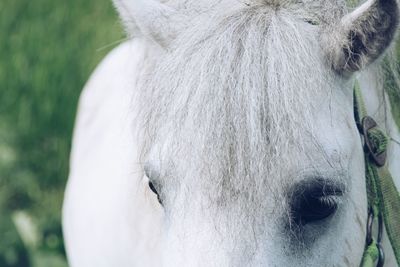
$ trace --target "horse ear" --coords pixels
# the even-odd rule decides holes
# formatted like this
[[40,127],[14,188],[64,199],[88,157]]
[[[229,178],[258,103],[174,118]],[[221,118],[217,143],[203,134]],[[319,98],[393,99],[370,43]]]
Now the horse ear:
[[398,26],[399,16],[399,8],[396,0],[369,0],[352,12],[343,17],[339,24],[331,27],[324,44],[328,53],[328,58],[333,67],[337,72],[350,74],[363,68],[378,58],[391,43],[394,38]]
[[167,46],[169,42],[176,37],[177,29],[179,27],[179,23],[183,21],[182,16],[174,9],[156,0],[114,0],[114,4],[119,13],[129,35],[135,35],[140,34],[158,43],[162,46]]

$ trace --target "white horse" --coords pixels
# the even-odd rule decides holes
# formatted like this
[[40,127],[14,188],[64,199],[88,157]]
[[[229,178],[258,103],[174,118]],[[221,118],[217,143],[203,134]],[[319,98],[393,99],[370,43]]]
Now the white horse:
[[[367,203],[363,151],[359,134],[354,121],[352,89],[356,78],[360,83],[368,111],[393,139],[400,140],[400,134],[393,118],[380,71],[381,60],[389,50],[397,28],[399,7],[396,0],[370,0],[349,12],[344,0],[146,0],[114,0],[132,40],[115,49],[94,72],[81,97],[73,142],[70,176],[66,193],[63,213],[65,241],[71,267],[132,266],[292,266],[359,266],[365,246],[367,217]],[[388,155],[388,167],[400,189],[400,145],[390,141]],[[386,266],[396,266],[391,248],[385,235]]]

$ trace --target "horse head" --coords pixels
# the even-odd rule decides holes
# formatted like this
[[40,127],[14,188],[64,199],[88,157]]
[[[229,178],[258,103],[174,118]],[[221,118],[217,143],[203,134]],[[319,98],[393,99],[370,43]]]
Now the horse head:
[[134,101],[138,111],[136,123],[139,129],[138,138],[141,142],[141,160],[144,164],[144,179],[148,179],[148,191],[157,194],[153,212],[160,214],[158,223],[161,238],[153,254],[163,266],[289,266],[294,263],[300,266],[358,266],[363,253],[366,234],[367,204],[363,151],[354,118],[354,108],[352,95],[355,73],[367,67],[381,56],[392,42],[398,25],[398,3],[394,0],[370,0],[347,14],[344,1],[279,1],[275,0],[255,1],[190,1],[114,0],[130,35],[146,39],[158,52],[141,64],[141,74],[137,82],[138,93]]

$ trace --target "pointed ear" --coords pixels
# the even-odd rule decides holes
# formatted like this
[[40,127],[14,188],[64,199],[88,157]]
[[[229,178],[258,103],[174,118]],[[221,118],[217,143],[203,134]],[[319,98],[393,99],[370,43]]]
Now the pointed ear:
[[170,41],[176,37],[177,32],[179,25],[183,20],[182,15],[172,8],[155,0],[114,0],[114,4],[118,11],[129,35],[135,35],[140,34],[158,43],[162,46],[167,46]]
[[345,74],[350,74],[363,68],[381,56],[393,40],[398,27],[399,17],[399,8],[396,0],[369,0],[344,17],[338,25],[333,25],[326,34],[323,39],[323,44],[327,50],[328,59],[337,72]]

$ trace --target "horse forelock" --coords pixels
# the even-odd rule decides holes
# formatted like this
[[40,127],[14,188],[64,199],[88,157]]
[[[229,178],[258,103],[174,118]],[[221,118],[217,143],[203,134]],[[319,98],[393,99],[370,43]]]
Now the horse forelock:
[[276,9],[283,8],[287,8],[298,11],[315,12],[317,16],[333,19],[339,15],[343,15],[344,7],[346,6],[346,2],[355,2],[352,0],[282,0],[200,0],[168,0],[162,1],[169,5],[181,10],[181,11],[199,15],[199,12],[204,12],[209,13],[216,10],[219,13],[223,13],[223,11],[230,7],[234,7],[236,5],[240,6],[259,7],[265,6]]
[[[308,10],[275,9],[265,5],[235,11],[228,15],[214,16],[203,21],[199,20],[194,27],[183,32],[168,50],[145,67],[138,85],[140,90],[137,98],[140,138],[143,142],[143,161],[154,161],[161,178],[157,182],[162,183],[160,193],[167,211],[191,212],[190,220],[202,221],[201,212],[196,213],[197,205],[204,205],[206,213],[213,213],[211,217],[224,223],[215,223],[217,229],[224,233],[229,232],[229,246],[237,246],[227,250],[241,254],[243,259],[248,259],[261,238],[267,234],[265,223],[291,216],[284,190],[293,184],[292,176],[300,175],[290,168],[296,162],[302,163],[307,154],[314,153],[306,142],[314,139],[314,119],[319,107],[318,100],[329,98],[337,88],[338,78],[325,61],[319,38],[322,27],[309,22]],[[187,191],[186,207],[178,208],[174,198],[180,192]],[[281,217],[271,218],[271,207],[279,211]]]
[[[260,9],[246,9],[208,23],[198,24],[195,30],[189,30],[180,36],[176,46],[157,59],[155,63],[144,70],[145,74],[139,83],[140,91],[138,98],[139,111],[138,120],[142,130],[140,139],[144,141],[143,160],[156,161],[165,189],[185,183],[186,190],[193,192],[203,192],[216,207],[236,207],[226,215],[236,220],[241,217],[244,228],[261,226],[266,214],[263,208],[266,192],[278,195],[273,199],[280,200],[282,184],[291,182],[286,167],[299,160],[294,154],[304,154],[305,136],[313,136],[312,118],[318,108],[315,100],[328,96],[333,87],[335,75],[325,65],[318,38],[319,27],[306,22],[301,18],[286,10],[277,11],[267,7]],[[285,203],[277,203],[277,207],[282,207]],[[245,216],[251,212],[252,217]]]

